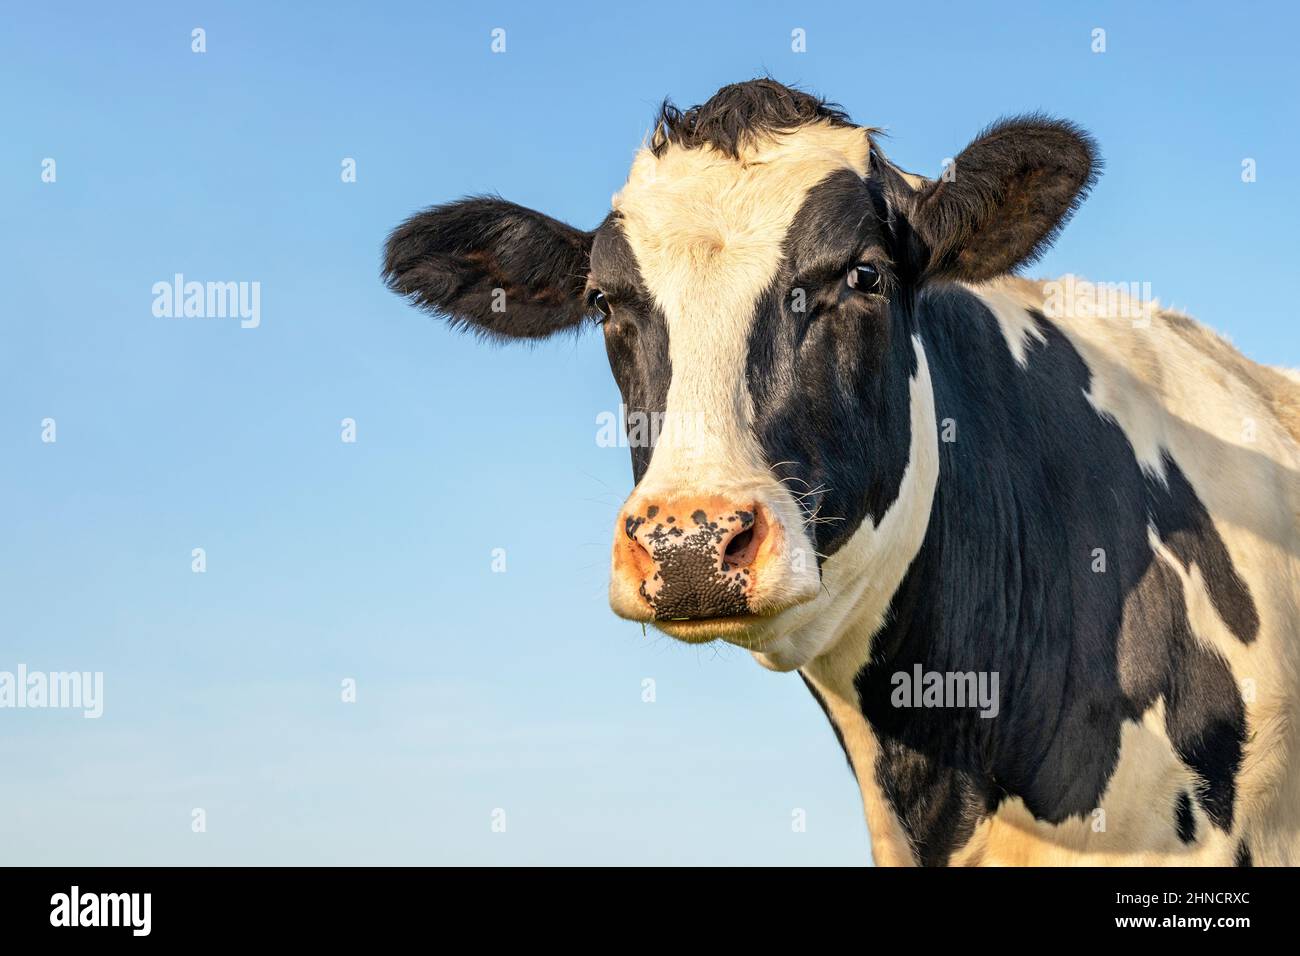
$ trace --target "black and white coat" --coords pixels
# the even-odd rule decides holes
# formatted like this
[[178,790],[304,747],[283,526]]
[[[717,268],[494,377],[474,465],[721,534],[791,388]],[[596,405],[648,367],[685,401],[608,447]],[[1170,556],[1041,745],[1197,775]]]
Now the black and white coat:
[[[657,447],[633,450],[634,490],[619,520],[629,539],[661,502],[692,494],[756,501],[774,526],[760,565],[723,614],[664,613],[616,540],[610,600],[615,612],[689,641],[724,639],[745,647],[768,669],[799,672],[829,716],[862,791],[876,861],[883,864],[1279,864],[1300,862],[1300,378],[1253,362],[1188,317],[1122,298],[1086,310],[1064,305],[1074,282],[1034,283],[1009,274],[1042,251],[1092,186],[1099,168],[1092,140],[1071,124],[1033,116],[992,126],[955,159],[955,175],[927,181],[893,167],[867,130],[821,101],[766,80],[732,86],[685,114],[667,106],[603,225],[588,233],[497,199],[469,199],[417,214],[389,237],[384,272],[392,289],[491,338],[538,338],[598,320],[627,407],[665,415]],[[997,717],[968,708],[898,707],[897,674],[998,674]]]

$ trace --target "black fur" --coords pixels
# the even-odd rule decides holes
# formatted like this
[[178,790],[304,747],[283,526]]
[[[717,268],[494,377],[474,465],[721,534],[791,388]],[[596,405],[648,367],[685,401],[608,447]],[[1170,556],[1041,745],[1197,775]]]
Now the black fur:
[[[635,413],[646,415],[663,414],[667,404],[667,393],[672,374],[666,319],[645,287],[634,255],[622,232],[622,226],[616,217],[610,217],[597,233],[592,247],[591,266],[591,285],[604,290],[613,306],[613,316],[603,325],[606,350],[613,374],[629,416]],[[639,482],[649,465],[653,449],[649,443],[636,443],[631,450],[634,481]]]
[[[757,305],[744,371],[757,415],[753,430],[776,477],[787,482],[805,510],[818,562],[834,554],[867,517],[878,522],[897,497],[910,450],[909,381],[917,369],[908,308],[891,308],[887,296],[865,296],[845,286],[844,275],[850,265],[871,257],[893,282],[896,267],[905,276],[909,261],[902,251],[911,238],[904,225],[878,215],[879,185],[846,172],[834,174],[810,191],[792,225],[778,272]],[[663,413],[671,374],[666,322],[644,287],[616,218],[599,230],[592,254],[592,284],[604,289],[614,304],[614,318],[604,327],[612,369],[628,408]],[[638,480],[649,463],[649,450],[633,449],[634,473]],[[802,292],[803,311],[795,310],[795,291]]]
[[434,207],[413,216],[393,231],[386,242],[383,275],[389,288],[424,309],[448,316],[453,325],[469,328],[495,339],[544,338],[562,330],[577,328],[587,311],[583,297],[593,233],[583,232],[537,212],[491,197],[476,197]]
[[1253,643],[1259,628],[1258,613],[1247,586],[1238,574],[1219,536],[1214,530],[1211,518],[1182,473],[1169,457],[1165,458],[1166,483],[1152,480],[1150,492],[1153,500],[1152,520],[1161,539],[1188,571],[1193,564],[1198,567],[1213,606],[1235,637],[1244,643]]
[[[938,418],[956,422],[957,441],[940,444],[940,478],[926,539],[892,602],[887,624],[874,639],[872,659],[856,681],[864,712],[883,742],[877,774],[913,840],[918,859],[936,860],[969,830],[971,807],[993,807],[1008,796],[1019,797],[1036,818],[1057,824],[1096,808],[1118,759],[1121,728],[1164,698],[1168,734],[1180,756],[1199,776],[1198,800],[1215,826],[1230,829],[1245,730],[1244,707],[1227,663],[1190,633],[1180,579],[1153,553],[1146,536],[1151,514],[1197,539],[1201,553],[1214,553],[1223,545],[1174,459],[1164,456],[1168,487],[1143,473],[1123,432],[1086,402],[1091,372],[1068,340],[1042,316],[1035,317],[1045,343],[1030,345],[1027,369],[1015,364],[992,314],[968,291],[934,288],[919,301],[917,320],[931,370]],[[891,706],[891,676],[919,664],[927,671],[999,673],[1001,711],[988,721],[965,709],[903,710]],[[900,779],[930,781],[928,789],[907,791],[890,782]],[[1093,571],[1094,548],[1105,551],[1106,571]]]
[[1176,802],[1175,815],[1175,823],[1178,837],[1183,844],[1192,844],[1196,838],[1196,824],[1191,797],[1186,791],[1180,791]]
[[[844,275],[853,264],[870,259],[893,282],[896,236],[876,214],[870,185],[847,171],[832,175],[809,192],[787,235],[784,259],[770,290],[759,302],[749,342],[747,378],[756,413],[754,431],[777,477],[786,481],[814,522],[809,529],[820,560],[833,555],[867,517],[877,522],[897,498],[910,448],[909,381],[917,368],[905,309],[891,308],[887,296],[866,296],[845,286]],[[805,311],[794,309],[800,299]]]
[[839,106],[767,78],[724,86],[704,104],[681,111],[668,100],[662,103],[651,142],[652,150],[659,156],[671,143],[687,148],[698,148],[706,145],[734,158],[738,156],[741,149],[756,140],[818,121],[838,126],[851,126],[848,116]]
[[929,275],[978,282],[1010,272],[1039,258],[1085,198],[1100,173],[1101,165],[1093,139],[1073,123],[1041,116],[1028,116],[1005,120],[990,126],[956,157],[952,181],[934,180],[916,194],[907,212],[912,224],[930,249]]

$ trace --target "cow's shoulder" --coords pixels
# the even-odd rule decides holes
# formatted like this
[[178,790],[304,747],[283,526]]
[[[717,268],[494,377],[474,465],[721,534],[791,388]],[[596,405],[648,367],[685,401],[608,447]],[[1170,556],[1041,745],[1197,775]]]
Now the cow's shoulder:
[[1068,337],[1089,366],[1094,404],[1106,412],[1108,399],[1118,406],[1148,400],[1163,411],[1200,424],[1249,421],[1245,435],[1252,443],[1259,440],[1259,427],[1263,425],[1266,441],[1293,461],[1300,457],[1300,371],[1268,366],[1249,359],[1225,337],[1182,311],[1164,306],[1156,299],[1142,297],[1140,287],[1089,281],[1071,274],[1050,280],[1007,277],[970,289],[995,315],[1011,352],[1024,365],[1038,335],[1037,323],[1048,322]]

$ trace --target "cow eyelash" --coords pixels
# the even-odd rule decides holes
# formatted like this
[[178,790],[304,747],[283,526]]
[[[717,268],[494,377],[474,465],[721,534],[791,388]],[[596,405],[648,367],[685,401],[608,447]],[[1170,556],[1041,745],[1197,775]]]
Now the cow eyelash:
[[587,293],[586,300],[587,309],[594,313],[593,317],[598,324],[603,324],[608,321],[612,314],[612,307],[605,293],[599,289],[592,289]]
[[887,291],[888,281],[887,273],[871,262],[860,261],[849,267],[844,276],[845,284],[856,293],[867,295],[882,295]]
[[[845,292],[870,298],[888,297],[892,290],[894,279],[885,261],[868,251],[850,260],[846,264],[830,265],[810,273],[807,280],[796,285],[795,288],[811,289],[818,288],[834,290],[837,295]],[[870,271],[869,276],[859,270]]]

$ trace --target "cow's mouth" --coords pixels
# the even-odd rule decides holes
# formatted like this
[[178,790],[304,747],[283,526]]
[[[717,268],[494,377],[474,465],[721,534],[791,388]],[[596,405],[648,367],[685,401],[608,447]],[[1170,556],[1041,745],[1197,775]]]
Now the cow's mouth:
[[700,644],[721,640],[749,649],[757,649],[767,643],[771,636],[770,625],[774,619],[775,615],[742,614],[723,617],[670,619],[654,620],[653,625],[662,632],[679,641],[692,644]]

